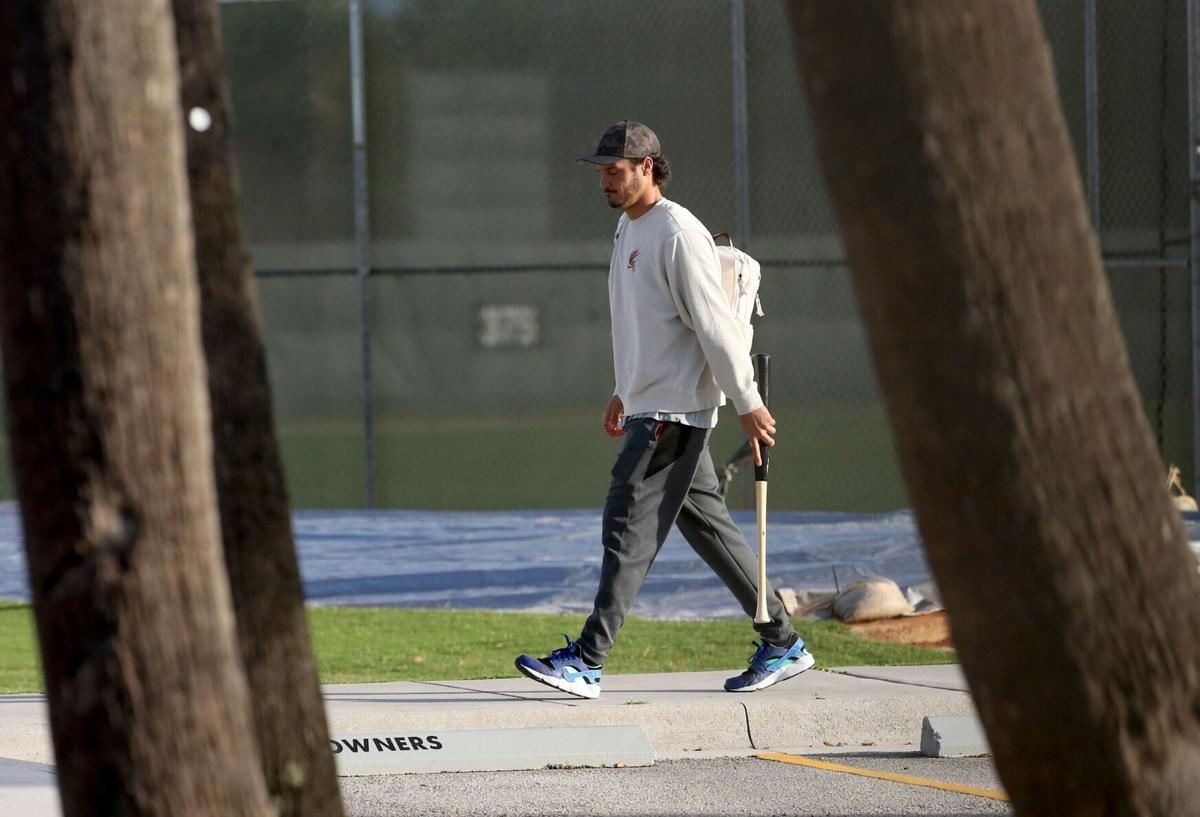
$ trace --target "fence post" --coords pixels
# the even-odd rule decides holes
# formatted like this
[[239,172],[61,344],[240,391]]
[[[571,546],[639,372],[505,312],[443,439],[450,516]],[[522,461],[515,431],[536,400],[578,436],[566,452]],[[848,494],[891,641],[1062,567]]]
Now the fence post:
[[744,250],[749,246],[749,169],[747,84],[746,69],[746,0],[730,0],[731,20],[733,147],[735,194],[735,237]]
[[355,264],[359,303],[361,364],[362,370],[362,406],[365,466],[366,505],[369,510],[376,506],[376,496],[373,437],[373,387],[368,279],[370,275],[369,243],[370,231],[367,168],[367,151],[365,109],[363,16],[361,0],[349,0],[349,14],[353,132],[353,149],[355,249]]
[[1193,469],[1193,495],[1200,495],[1200,97],[1200,0],[1187,0],[1188,106],[1190,223],[1189,240],[1189,264],[1191,284]]
[[1097,0],[1085,0],[1084,9],[1085,47],[1085,164],[1087,200],[1094,228],[1098,237],[1101,229],[1100,212],[1100,177],[1098,109],[1099,105]]

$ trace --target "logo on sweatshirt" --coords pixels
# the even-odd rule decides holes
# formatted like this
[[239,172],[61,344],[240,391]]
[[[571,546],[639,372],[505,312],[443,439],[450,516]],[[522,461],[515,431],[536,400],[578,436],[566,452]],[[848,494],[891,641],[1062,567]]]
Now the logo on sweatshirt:
[[639,250],[635,249],[631,253],[629,257],[627,265],[627,269],[636,271],[636,262],[639,255]]

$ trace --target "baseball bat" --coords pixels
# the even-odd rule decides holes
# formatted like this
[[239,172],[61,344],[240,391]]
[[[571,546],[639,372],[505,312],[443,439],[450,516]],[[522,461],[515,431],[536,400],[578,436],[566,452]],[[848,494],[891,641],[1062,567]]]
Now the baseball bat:
[[[768,623],[771,619],[767,609],[766,542],[767,492],[770,447],[759,443],[761,465],[755,464],[755,493],[757,524],[758,570],[758,584],[757,609],[753,621],[757,623]],[[756,384],[765,407],[769,402],[770,355],[765,353],[756,353],[752,357]]]

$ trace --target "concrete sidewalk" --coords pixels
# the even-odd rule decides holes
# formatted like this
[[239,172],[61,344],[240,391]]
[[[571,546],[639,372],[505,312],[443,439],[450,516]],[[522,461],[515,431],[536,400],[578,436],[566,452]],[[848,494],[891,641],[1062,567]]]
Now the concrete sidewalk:
[[346,685],[326,688],[327,709],[333,734],[386,732],[395,725],[413,729],[446,730],[546,726],[641,725],[659,757],[689,757],[698,752],[733,754],[762,750],[827,751],[832,747],[886,746],[915,748],[919,746],[922,716],[972,714],[974,710],[958,665],[919,667],[851,667],[828,671],[814,670],[758,693],[730,694],[722,686],[729,672],[678,673],[657,675],[604,676],[599,700],[581,700],[523,678],[472,681]]
[[[728,671],[603,677],[603,694],[596,701],[575,698],[523,678],[470,681],[406,682],[326,686],[324,692],[332,735],[558,726],[641,725],[660,759],[746,754],[767,750],[804,754],[872,750],[918,750],[923,716],[974,714],[963,674],[956,665],[913,667],[854,667],[812,671],[758,693],[732,694],[722,690]],[[44,697],[38,695],[0,695],[0,813],[45,817],[59,814],[51,767],[53,762]]]

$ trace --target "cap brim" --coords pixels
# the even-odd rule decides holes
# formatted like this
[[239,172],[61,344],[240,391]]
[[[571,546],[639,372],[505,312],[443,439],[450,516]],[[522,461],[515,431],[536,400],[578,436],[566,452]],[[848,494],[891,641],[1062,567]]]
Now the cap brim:
[[607,165],[614,164],[626,157],[615,156],[603,154],[593,154],[593,155],[582,157],[577,160],[577,164],[589,163],[599,165]]

